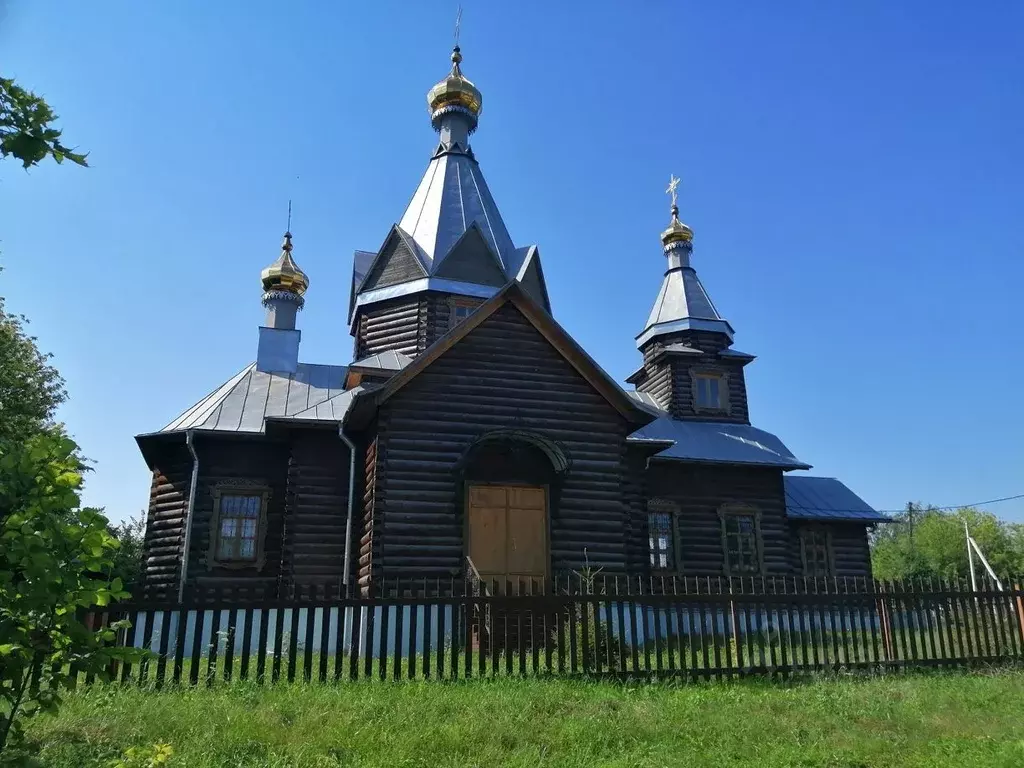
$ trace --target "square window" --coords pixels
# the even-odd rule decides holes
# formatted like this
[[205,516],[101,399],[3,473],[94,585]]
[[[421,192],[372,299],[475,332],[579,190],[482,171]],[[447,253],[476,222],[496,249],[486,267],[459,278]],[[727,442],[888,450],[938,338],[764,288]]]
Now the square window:
[[451,303],[450,307],[449,328],[454,327],[469,317],[479,304],[479,302],[475,302],[469,299],[450,299]]
[[697,374],[693,377],[694,387],[694,396],[695,404],[698,409],[721,410],[725,409],[724,401],[725,389],[724,381],[722,377],[710,374]]

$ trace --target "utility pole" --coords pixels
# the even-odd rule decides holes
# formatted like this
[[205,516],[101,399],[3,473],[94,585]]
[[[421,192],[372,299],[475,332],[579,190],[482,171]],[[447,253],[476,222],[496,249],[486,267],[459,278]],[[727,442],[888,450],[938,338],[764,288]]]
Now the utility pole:
[[915,510],[913,502],[907,502],[907,512],[909,528],[909,544],[911,560],[913,562],[915,557],[914,538],[914,516]]

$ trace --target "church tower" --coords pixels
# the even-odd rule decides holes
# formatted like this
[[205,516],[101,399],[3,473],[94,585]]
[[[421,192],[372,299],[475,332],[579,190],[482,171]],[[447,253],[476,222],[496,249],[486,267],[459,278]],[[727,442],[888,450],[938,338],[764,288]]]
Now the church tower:
[[263,270],[261,276],[263,291],[262,304],[266,308],[265,325],[260,327],[256,368],[261,372],[295,374],[298,366],[298,352],[301,333],[296,327],[296,314],[304,306],[304,296],[309,284],[308,278],[295,262],[292,256],[292,235],[288,230],[284,235],[281,253],[277,260]]
[[462,73],[462,51],[456,44],[451,55],[452,68],[446,77],[429,89],[427,103],[432,127],[440,136],[426,170],[408,206],[376,252],[357,251],[354,258],[349,318],[355,342],[355,360],[390,350],[415,356],[468,316],[478,305],[515,279],[549,312],[550,308],[537,246],[515,247],[470,146],[470,138],[478,126],[483,101],[481,91]]
[[679,180],[672,176],[668,190],[672,197],[671,222],[660,237],[667,266],[660,289],[643,331],[637,336],[637,346],[643,356],[643,366],[627,379],[637,390],[651,395],[662,408],[678,419],[724,421],[750,424],[743,367],[755,357],[732,349],[734,330],[715,307],[691,263],[693,251],[693,230],[680,220],[676,194]]

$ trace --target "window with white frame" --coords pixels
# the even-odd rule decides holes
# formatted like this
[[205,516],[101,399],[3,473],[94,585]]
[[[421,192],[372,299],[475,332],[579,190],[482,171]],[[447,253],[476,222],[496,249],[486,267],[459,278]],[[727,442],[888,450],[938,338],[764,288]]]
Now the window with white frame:
[[696,409],[715,410],[724,410],[727,396],[725,378],[717,374],[697,373],[693,375],[694,403]]
[[761,573],[761,549],[759,520],[754,510],[741,507],[731,508],[720,509],[724,553],[726,562],[726,571],[729,576]]
[[648,503],[649,556],[651,568],[655,570],[672,570],[676,569],[674,517],[675,506],[669,502],[652,498]]

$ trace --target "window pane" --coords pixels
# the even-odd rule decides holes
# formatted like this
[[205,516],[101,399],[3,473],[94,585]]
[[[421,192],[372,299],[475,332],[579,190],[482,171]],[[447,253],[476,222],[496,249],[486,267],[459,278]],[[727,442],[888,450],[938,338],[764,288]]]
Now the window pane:
[[667,512],[651,512],[648,514],[649,534],[650,564],[655,568],[671,568],[674,564],[672,525],[672,515]]
[[254,538],[256,534],[256,527],[257,521],[252,519],[246,519],[242,521],[242,537],[247,538]]
[[218,548],[217,555],[218,559],[224,560],[225,559],[229,559],[233,556],[234,544],[234,540],[229,538],[221,538]]
[[255,540],[251,539],[243,539],[241,542],[241,557],[244,559],[253,559],[255,556]]
[[221,539],[229,539],[235,537],[237,534],[237,520],[233,518],[228,518],[221,521]]
[[720,403],[719,394],[719,380],[716,378],[708,378],[708,402],[711,407],[718,407]]

